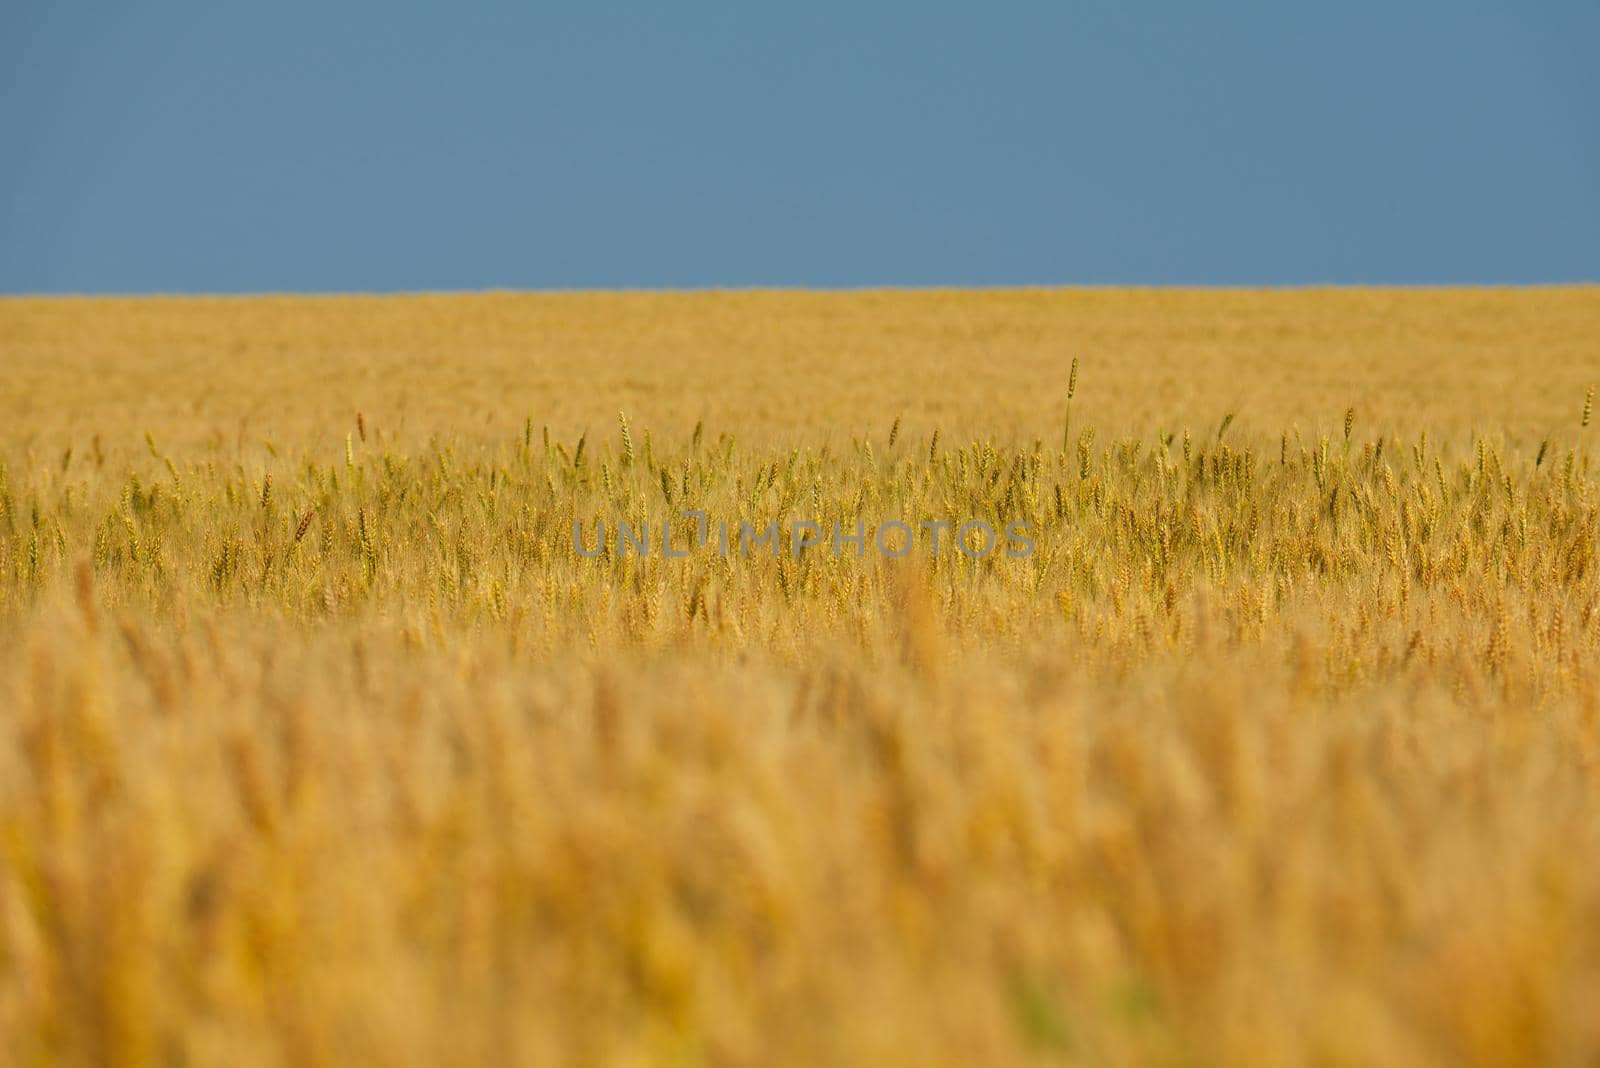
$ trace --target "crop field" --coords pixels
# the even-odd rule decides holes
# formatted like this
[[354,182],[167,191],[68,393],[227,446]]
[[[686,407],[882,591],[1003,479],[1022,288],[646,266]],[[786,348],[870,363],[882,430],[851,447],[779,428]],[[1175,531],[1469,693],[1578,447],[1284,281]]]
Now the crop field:
[[1600,1062],[1600,428],[1600,288],[1511,290],[761,292],[332,298],[0,299],[0,1051],[6,1065],[1508,1065]]

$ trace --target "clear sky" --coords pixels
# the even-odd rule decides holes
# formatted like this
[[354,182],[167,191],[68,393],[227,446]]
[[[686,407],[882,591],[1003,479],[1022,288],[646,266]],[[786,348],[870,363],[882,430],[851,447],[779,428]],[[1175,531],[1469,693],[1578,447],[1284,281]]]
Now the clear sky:
[[977,3],[506,4],[57,2],[0,0],[0,292],[189,292],[1056,284],[1526,283],[1600,278],[1600,0]]

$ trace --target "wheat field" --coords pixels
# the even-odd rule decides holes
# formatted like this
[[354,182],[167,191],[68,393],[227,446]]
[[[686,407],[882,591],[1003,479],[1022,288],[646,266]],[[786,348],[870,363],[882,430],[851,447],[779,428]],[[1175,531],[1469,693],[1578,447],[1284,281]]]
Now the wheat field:
[[[1592,387],[1600,378],[1600,288],[1511,290],[765,292],[328,298],[0,299],[0,1050],[15,1065],[1590,1065],[1600,1061],[1600,490]],[[931,551],[921,523],[1027,524],[1031,553]],[[780,531],[776,552],[722,553],[683,512]],[[866,532],[866,552],[797,548],[797,521]],[[666,533],[682,557],[595,540],[619,522]],[[902,557],[872,541],[895,520],[915,535]]]

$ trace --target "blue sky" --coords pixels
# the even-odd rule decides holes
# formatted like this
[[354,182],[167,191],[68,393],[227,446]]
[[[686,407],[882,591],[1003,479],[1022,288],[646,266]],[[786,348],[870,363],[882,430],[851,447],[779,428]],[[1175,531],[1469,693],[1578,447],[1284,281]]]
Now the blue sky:
[[0,292],[195,292],[1062,284],[1238,285],[1523,283],[1600,280],[1600,3],[1439,0],[1382,3],[688,4],[49,3],[0,3]]

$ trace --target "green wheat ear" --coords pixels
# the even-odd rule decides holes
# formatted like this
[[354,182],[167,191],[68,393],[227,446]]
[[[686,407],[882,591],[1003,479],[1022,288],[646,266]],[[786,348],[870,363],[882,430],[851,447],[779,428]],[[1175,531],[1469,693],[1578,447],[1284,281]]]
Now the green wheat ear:
[[623,466],[630,466],[634,459],[634,450],[628,421],[625,412],[619,411],[619,419],[623,449]]
[[1586,429],[1589,424],[1591,418],[1594,395],[1594,388],[1591,384],[1586,393],[1581,420],[1581,427]]
[[1069,449],[1071,444],[1070,431],[1070,414],[1071,404],[1076,392],[1079,364],[1079,358],[1075,356],[1072,361],[1069,376],[1062,448],[1063,454]]

